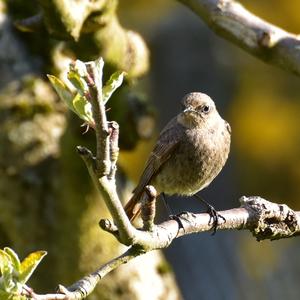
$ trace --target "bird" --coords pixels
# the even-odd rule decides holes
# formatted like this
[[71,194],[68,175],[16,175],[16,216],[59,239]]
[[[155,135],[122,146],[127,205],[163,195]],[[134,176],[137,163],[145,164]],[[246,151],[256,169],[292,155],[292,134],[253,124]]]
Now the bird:
[[141,208],[141,204],[140,200],[146,186],[150,185],[154,186],[158,194],[186,196],[192,196],[208,186],[221,171],[227,160],[230,151],[231,133],[230,125],[219,115],[214,102],[209,96],[204,93],[198,92],[194,92],[186,94],[181,101],[182,109],[180,113],[172,119],[169,122],[162,130],[152,151],[149,156],[142,174],[130,200],[125,205],[124,209],[130,221],[132,221],[140,214]]

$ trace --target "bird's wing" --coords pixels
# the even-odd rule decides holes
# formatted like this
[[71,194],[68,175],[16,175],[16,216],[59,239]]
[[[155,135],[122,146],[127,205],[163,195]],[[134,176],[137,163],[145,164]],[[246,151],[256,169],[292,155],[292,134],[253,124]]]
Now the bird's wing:
[[140,179],[139,183],[133,192],[133,196],[132,197],[125,206],[125,210],[129,218],[133,220],[138,214],[140,210],[140,205],[137,205],[140,199],[146,185],[148,185],[151,181],[156,175],[165,162],[168,161],[179,144],[180,138],[182,134],[182,130],[176,126],[174,128],[174,118],[162,131],[154,148],[150,155]]

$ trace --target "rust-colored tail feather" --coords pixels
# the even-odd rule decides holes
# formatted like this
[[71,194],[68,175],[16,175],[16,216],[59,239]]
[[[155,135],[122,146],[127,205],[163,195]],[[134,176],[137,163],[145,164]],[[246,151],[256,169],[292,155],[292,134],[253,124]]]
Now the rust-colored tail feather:
[[138,192],[136,188],[133,195],[127,203],[125,204],[124,209],[130,221],[132,221],[137,217],[138,217],[141,211],[141,203],[139,202],[142,195],[142,191]]

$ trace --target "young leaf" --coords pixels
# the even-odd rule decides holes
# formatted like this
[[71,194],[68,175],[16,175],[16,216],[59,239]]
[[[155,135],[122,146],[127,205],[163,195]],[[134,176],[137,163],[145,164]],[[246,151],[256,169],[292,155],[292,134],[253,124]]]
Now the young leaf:
[[14,291],[16,289],[16,285],[14,281],[13,280],[13,272],[14,270],[10,255],[8,254],[4,251],[0,249],[0,267],[2,276],[1,277],[0,288],[5,291],[8,292]]
[[48,74],[47,76],[54,89],[55,89],[62,101],[64,101],[71,110],[75,112],[72,101],[74,97],[73,93],[72,93],[66,85],[58,78],[52,75],[50,75]]
[[78,70],[73,70],[71,69],[68,73],[68,79],[80,94],[82,97],[88,90],[88,86],[85,80],[80,75],[77,71]]
[[125,73],[120,71],[116,71],[118,72],[113,73],[110,78],[106,83],[102,90],[103,100],[105,104],[109,99],[115,90],[119,87],[120,87],[123,81],[124,75]]
[[74,61],[76,62],[71,63],[69,69],[74,72],[78,74],[78,76],[82,78],[86,77],[88,73],[87,71],[86,64],[83,62],[79,60]]
[[15,251],[8,247],[5,247],[4,249],[5,253],[7,253],[10,257],[11,262],[14,270],[17,272],[19,272],[21,264],[18,256]]
[[0,271],[2,275],[3,276],[7,274],[9,272],[11,273],[13,269],[11,261],[11,257],[6,252],[1,249],[0,250]]
[[84,96],[82,96],[78,93],[73,100],[73,105],[75,109],[76,114],[87,123],[94,123],[94,120],[92,114],[92,110],[91,105],[86,99]]
[[23,260],[21,264],[19,278],[18,277],[18,282],[25,284],[28,280],[42,259],[47,253],[46,251],[37,251],[30,254]]

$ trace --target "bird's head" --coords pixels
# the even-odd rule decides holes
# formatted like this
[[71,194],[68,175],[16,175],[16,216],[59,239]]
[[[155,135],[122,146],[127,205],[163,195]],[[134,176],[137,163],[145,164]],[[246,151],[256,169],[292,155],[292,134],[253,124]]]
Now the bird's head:
[[178,122],[182,124],[182,125],[186,127],[191,128],[199,126],[213,126],[213,123],[217,121],[221,118],[216,108],[213,100],[207,95],[203,93],[198,92],[194,92],[188,94],[184,96],[181,102],[182,104],[182,111],[178,117]]

